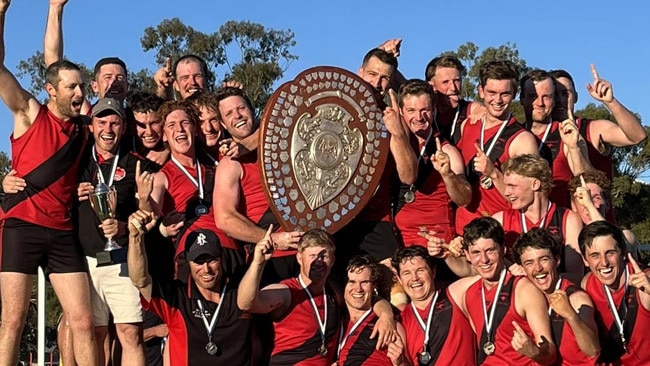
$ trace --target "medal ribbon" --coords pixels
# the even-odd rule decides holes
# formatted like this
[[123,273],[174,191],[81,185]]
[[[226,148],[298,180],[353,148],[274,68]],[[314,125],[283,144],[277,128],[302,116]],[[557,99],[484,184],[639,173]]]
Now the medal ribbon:
[[491,330],[493,323],[496,307],[496,303],[501,290],[505,280],[507,270],[504,268],[501,273],[499,278],[498,285],[496,291],[495,296],[491,305],[490,314],[488,319],[488,315],[485,297],[484,285],[482,284],[481,288],[482,298],[482,306],[484,315],[485,325],[486,332],[488,336],[488,340],[492,339],[491,338]]
[[506,119],[502,123],[499,129],[493,138],[491,143],[487,150],[485,150],[484,143],[486,117],[483,118],[481,127],[480,140],[480,147],[488,157],[490,153],[494,147],[498,139],[507,125],[512,115],[509,113]]
[[[539,227],[540,228],[544,229],[548,213],[549,213],[551,206],[551,201],[548,201],[548,203],[546,211],[543,217]],[[522,211],[520,214],[522,229],[523,233],[527,233],[528,231],[525,214]]]
[[[610,311],[613,316],[622,341],[625,347],[624,323],[625,324],[627,313],[627,308],[625,304],[625,294],[623,298],[622,303],[625,310],[625,315],[622,320],[619,314],[618,310],[614,303],[611,291],[606,285],[603,285],[604,291],[606,295],[609,306]],[[625,289],[624,293],[627,292],[629,272],[627,265],[625,271]]]
[[434,296],[431,302],[427,320],[426,325],[420,316],[413,302],[411,302],[412,309],[417,320],[421,328],[425,332],[424,345],[424,351],[426,352],[428,345],[430,333],[429,332],[432,321],[433,315],[433,311],[440,291],[436,291]]
[[206,329],[209,342],[211,342],[212,333],[216,324],[216,321],[222,305],[225,301],[224,300],[224,296],[228,285],[227,281],[222,290],[220,297],[220,301],[215,312],[212,317],[209,323],[205,315],[203,303],[201,300],[197,300],[197,304],[200,310],[203,321]]
[[175,157],[171,156],[171,160],[192,183],[198,188],[199,192],[199,199],[203,201],[204,195],[202,176],[201,167],[197,158],[195,163],[197,172],[197,179],[195,179],[179,161]]
[[298,280],[301,286],[308,296],[313,310],[319,326],[319,333],[320,331],[322,341],[326,340],[325,339],[326,325],[328,311],[327,300],[327,296],[326,291],[324,285],[323,288],[324,312],[324,318],[321,318],[320,313],[316,305],[314,298],[309,290],[302,280],[301,275],[298,275]]
[[541,141],[539,145],[538,151],[541,151],[548,136],[553,123],[551,123],[553,122],[549,123],[541,139]]
[[119,157],[120,148],[118,148],[117,152],[113,158],[113,162],[111,168],[111,172],[109,177],[109,181],[107,183],[104,177],[99,163],[97,159],[97,154],[95,146],[93,144],[92,151],[92,155],[94,160],[97,165],[98,171],[98,181],[101,183],[106,183],[108,187],[111,187],[113,183]]

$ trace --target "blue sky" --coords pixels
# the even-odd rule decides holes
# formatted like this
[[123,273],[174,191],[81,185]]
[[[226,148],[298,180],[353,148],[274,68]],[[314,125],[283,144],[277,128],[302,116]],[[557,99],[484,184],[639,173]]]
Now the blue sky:
[[[92,65],[101,57],[118,56],[125,60],[131,70],[143,68],[157,69],[153,55],[143,53],[139,40],[145,27],[156,25],[165,18],[179,17],[183,22],[202,32],[214,32],[227,20],[249,20],[271,28],[293,30],[297,44],[291,51],[300,58],[291,64],[285,74],[286,81],[310,66],[331,65],[356,71],[364,54],[371,48],[390,38],[403,38],[399,69],[408,78],[422,78],[427,62],[442,51],[453,50],[468,41],[475,42],[481,49],[509,42],[516,44],[522,57],[532,66],[546,69],[565,68],[574,76],[580,96],[577,107],[581,108],[592,100],[583,86],[592,80],[588,64],[595,63],[601,77],[612,82],[615,96],[629,108],[650,119],[650,104],[643,85],[650,85],[650,74],[646,63],[650,58],[650,27],[646,24],[650,6],[647,2],[561,1],[530,2],[522,1],[459,2],[455,1],[362,1],[320,0],[272,2],[268,1],[130,0],[70,0],[66,6],[64,17],[65,54],[70,60]],[[48,4],[46,0],[13,1],[8,13],[5,29],[6,65],[15,73],[18,62],[41,50]],[[0,105],[0,150],[9,152],[9,137],[12,127],[12,118],[5,106]]]

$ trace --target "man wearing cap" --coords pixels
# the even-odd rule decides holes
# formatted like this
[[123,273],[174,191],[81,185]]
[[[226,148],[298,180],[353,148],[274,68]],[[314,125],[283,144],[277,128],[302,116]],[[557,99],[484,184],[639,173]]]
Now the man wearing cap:
[[[73,212],[78,226],[77,235],[87,261],[92,285],[91,296],[95,326],[95,333],[99,347],[100,365],[106,356],[102,352],[109,322],[109,315],[112,314],[116,327],[116,332],[122,346],[122,365],[145,365],[142,329],[142,312],[137,289],[131,285],[124,260],[114,259],[116,263],[98,263],[97,254],[102,251],[109,236],[121,246],[127,245],[126,218],[139,208],[150,210],[147,191],[136,189],[137,179],[146,179],[150,174],[148,170],[151,163],[138,157],[120,144],[125,128],[125,113],[119,101],[111,98],[103,98],[96,103],[91,112],[91,123],[89,128],[94,138],[94,144],[86,149],[80,164],[78,196],[78,201]],[[89,198],[93,194],[94,188],[101,181],[116,192],[116,205],[113,213],[114,217],[101,221],[95,215]],[[143,196],[136,200],[136,192]]]
[[169,328],[169,345],[172,365],[207,365],[212,364],[235,365],[251,365],[251,327],[250,314],[237,308],[238,282],[224,273],[222,262],[223,249],[216,234],[209,230],[201,229],[193,231],[186,237],[185,248],[185,255],[189,263],[191,275],[187,283],[177,280],[170,282],[162,282],[151,278],[147,270],[147,260],[143,243],[144,234],[155,225],[155,217],[151,212],[140,210],[129,217],[129,232],[128,261],[129,275],[134,285],[138,288],[143,306],[160,316]]

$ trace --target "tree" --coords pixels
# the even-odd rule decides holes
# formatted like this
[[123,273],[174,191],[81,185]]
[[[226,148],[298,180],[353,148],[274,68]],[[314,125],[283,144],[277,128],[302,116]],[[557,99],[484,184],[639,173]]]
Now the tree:
[[[273,84],[282,77],[290,63],[298,58],[290,52],[290,48],[295,46],[294,33],[289,30],[279,30],[269,29],[259,24],[246,21],[229,21],[220,26],[215,33],[208,34],[202,33],[182,23],[178,18],[164,20],[156,27],[146,27],[141,42],[144,51],[155,51],[155,59],[161,66],[169,56],[173,60],[187,54],[192,54],[202,57],[206,62],[209,70],[209,83],[213,86],[215,81],[235,80],[243,83],[254,107],[258,113],[262,110],[272,91]],[[219,72],[218,66],[226,66],[227,70]]]
[[[3,180],[6,175],[11,169],[11,161],[9,157],[4,151],[0,151],[0,182]],[[4,194],[4,192],[1,185],[0,186],[0,193]]]
[[[155,60],[159,65],[163,65],[169,56],[173,61],[186,54],[194,54],[205,60],[208,67],[208,85],[213,86],[225,80],[236,80],[243,83],[255,109],[260,112],[271,94],[274,83],[281,78],[291,62],[299,58],[289,51],[295,46],[294,33],[289,30],[277,30],[267,28],[259,24],[246,21],[239,22],[229,21],[220,26],[215,33],[203,33],[182,23],[179,18],[162,20],[156,27],[147,27],[141,39],[142,48],[146,52],[153,51]],[[19,62],[17,76],[29,80],[29,91],[43,102],[46,97],[44,89],[46,71],[42,51],[37,51],[33,56]],[[142,69],[138,71],[128,71],[128,78],[130,86],[128,96],[137,91],[156,91],[151,70]],[[83,64],[76,62],[82,69],[87,80],[93,80],[92,69]],[[91,100],[97,97],[88,85],[87,94]],[[218,67],[226,66],[220,73]]]

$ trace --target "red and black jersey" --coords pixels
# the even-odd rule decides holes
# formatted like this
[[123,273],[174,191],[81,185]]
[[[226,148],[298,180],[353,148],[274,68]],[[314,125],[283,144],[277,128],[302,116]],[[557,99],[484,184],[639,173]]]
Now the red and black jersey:
[[540,227],[541,222],[544,221],[544,226],[553,236],[558,243],[566,244],[566,239],[565,235],[566,229],[566,221],[569,214],[570,210],[564,207],[560,207],[554,203],[551,203],[550,207],[546,213],[545,217],[540,218],[539,222],[534,223],[518,210],[513,209],[509,209],[502,211],[503,217],[502,224],[505,234],[505,244],[508,249],[512,248],[517,238],[524,232],[522,223],[522,219],[526,221],[526,226],[529,230]]
[[194,281],[190,278],[187,284],[177,280],[170,283],[163,283],[154,281],[151,301],[147,302],[142,298],[143,307],[160,317],[169,329],[169,341],[171,365],[209,365],[213,364],[234,365],[250,365],[252,350],[251,342],[252,330],[252,323],[250,313],[239,310],[237,303],[237,284],[230,281],[222,300],[222,304],[211,339],[219,347],[219,352],[215,355],[210,355],[205,349],[209,341],[198,301],[202,301],[205,317],[210,320],[219,305],[206,300],[198,290]]
[[[431,362],[427,365],[450,365],[467,366],[476,365],[476,344],[474,340],[474,333],[469,321],[451,297],[447,291],[440,291],[436,302],[431,325],[429,332],[428,351],[432,357]],[[418,355],[423,352],[425,334],[413,311],[413,307],[409,305],[402,312],[402,322],[406,330],[405,350],[408,358],[414,365],[418,365]],[[426,324],[431,304],[418,312],[421,318]]]
[[[549,132],[540,150],[540,155],[548,161],[552,170],[553,184],[553,188],[548,198],[561,207],[566,207],[570,208],[570,200],[568,188],[569,181],[573,178],[573,174],[569,166],[568,159],[564,152],[564,144],[561,138],[559,128],[561,123],[554,121],[551,125]],[[540,144],[545,132],[536,136]]]
[[342,337],[347,337],[344,346],[339,353],[339,357],[336,363],[337,366],[391,366],[392,362],[386,353],[386,349],[376,350],[377,338],[369,339],[378,317],[372,312],[371,312],[351,334],[349,333],[354,324],[350,321],[347,321]]
[[[497,212],[510,208],[510,205],[494,186],[488,189],[481,187],[479,174],[473,170],[473,162],[476,152],[475,143],[480,143],[480,139],[482,124],[478,123],[474,124],[466,123],[463,127],[462,135],[456,146],[461,152],[466,169],[466,176],[472,187],[472,201],[465,207],[459,207],[456,211],[456,232],[462,234],[462,229],[473,219],[483,216],[490,216]],[[526,130],[512,116],[498,139],[489,155],[490,159],[498,168],[510,158],[509,151],[510,145],[519,134]],[[500,124],[485,130],[485,141],[484,146],[490,146],[494,137],[500,128]]]
[[292,365],[331,366],[337,351],[338,334],[341,317],[340,310],[342,306],[340,295],[329,286],[326,286],[327,296],[327,305],[323,302],[325,297],[321,294],[313,297],[322,319],[325,312],[325,306],[327,306],[327,314],[325,335],[325,344],[328,351],[326,356],[320,355],[318,351],[322,343],[318,322],[306,291],[301,286],[297,278],[292,278],[280,282],[288,286],[291,296],[291,304],[285,315],[281,318],[274,320],[275,339],[270,364],[276,366]]
[[[627,351],[623,348],[618,329],[608,303],[603,284],[592,274],[588,274],[585,290],[593,300],[595,309],[595,318],[598,328],[601,347],[601,354],[598,361],[613,365],[646,365],[650,360],[650,339],[645,332],[650,328],[650,310],[644,308],[640,301],[638,291],[634,286],[623,286],[612,292],[613,301],[620,315],[625,314],[624,334],[627,341],[626,346]],[[632,271],[631,265],[627,268]]]
[[[550,317],[553,332],[554,342],[558,348],[558,355],[555,365],[574,366],[582,366],[595,365],[598,357],[588,357],[579,347],[572,328],[565,319],[558,315],[555,311],[551,311]],[[563,279],[560,288],[567,292],[568,297],[577,291],[582,291],[569,280]]]
[[611,182],[613,178],[613,161],[611,155],[611,150],[601,153],[594,145],[599,146],[602,141],[594,141],[594,136],[591,135],[589,126],[592,120],[580,117],[576,118],[576,123],[579,129],[580,133],[586,141],[588,141],[587,147],[589,160],[594,168],[605,173],[607,177]]
[[[151,164],[148,160],[144,160],[129,152],[124,146],[120,151],[113,182],[113,186],[117,193],[117,203],[114,215],[116,219],[122,222],[126,222],[131,214],[138,210],[138,202],[136,195],[135,167],[137,162],[141,161],[141,171],[153,171]],[[94,213],[89,200],[76,202],[73,212],[77,226],[78,239],[86,256],[95,257],[97,252],[102,251],[106,242],[103,231],[98,225],[102,224]],[[114,158],[103,160],[99,154],[96,161],[93,157],[92,144],[84,152],[79,168],[78,182],[90,182],[94,187],[98,182],[98,163],[106,182],[110,177]],[[114,238],[120,246],[128,246],[128,232]]]
[[485,291],[485,297],[488,314],[492,306],[497,305],[506,311],[501,312],[499,308],[496,309],[492,327],[492,341],[496,347],[494,354],[488,356],[483,353],[482,348],[486,341],[485,322],[481,291],[484,281],[479,280],[468,288],[465,296],[468,313],[476,331],[476,339],[478,347],[479,365],[536,365],[532,360],[516,351],[511,344],[512,337],[515,329],[511,322],[516,321],[518,324],[531,339],[535,339],[526,319],[517,313],[515,306],[515,289],[517,284],[523,277],[514,276],[508,272],[503,286],[500,293],[496,294],[497,285]]
[[[409,203],[405,201],[404,196],[410,189],[410,185],[402,184],[398,196],[398,204],[396,205],[395,224],[405,246],[419,245],[426,246],[427,240],[418,234],[421,227],[425,227],[436,232],[436,236],[443,238],[448,242],[454,237],[454,207],[441,175],[434,169],[430,159],[436,152],[436,143],[433,135],[429,140],[419,161],[417,178],[414,187],[415,200]],[[413,146],[414,150],[419,154],[423,146]],[[443,140],[442,146],[449,144]]]
[[[437,119],[437,123],[439,128],[442,135],[446,140],[450,141],[451,144],[456,145],[460,139],[461,135],[460,127],[464,120],[468,118],[470,113],[470,108],[473,103],[464,99],[460,99],[458,109],[458,114],[454,122],[452,116],[452,119],[446,121],[441,119]],[[452,126],[455,121],[456,125],[452,135]]]
[[65,121],[56,117],[46,106],[42,105],[35,120],[26,132],[18,138],[11,136],[12,166],[17,172],[17,176],[25,179],[26,185],[24,191],[13,194],[6,194],[2,202],[1,219],[14,218],[45,227],[61,230],[73,230],[71,211],[77,185],[77,171],[83,149],[86,143],[86,133],[82,116]]

